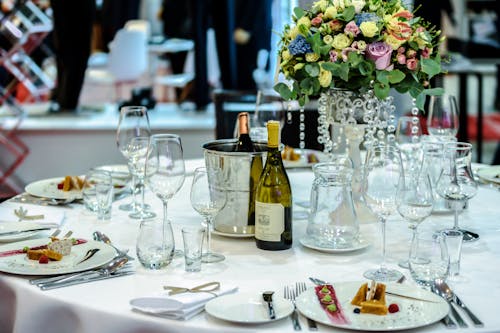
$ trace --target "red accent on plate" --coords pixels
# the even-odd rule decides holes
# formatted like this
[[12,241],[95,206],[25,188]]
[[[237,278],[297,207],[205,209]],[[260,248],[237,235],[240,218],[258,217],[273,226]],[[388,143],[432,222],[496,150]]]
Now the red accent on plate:
[[[1,252],[0,253],[0,258],[3,257],[11,256],[14,255],[23,254],[27,253],[22,249],[18,249],[16,250],[12,250]],[[31,247],[30,250],[38,250],[47,248],[47,245],[43,245],[39,246]],[[76,239],[76,244],[73,245],[78,245],[83,244],[87,242],[87,240],[83,239]]]
[[[346,316],[345,316],[339,301],[338,300],[333,286],[329,284],[325,285],[319,285],[315,287],[315,292],[319,302],[321,306],[328,316],[331,321],[336,324],[350,324],[350,322]],[[334,313],[327,310],[327,306],[330,304],[325,304],[321,302],[321,299],[328,294],[321,292],[324,287],[328,288],[331,298],[337,309]]]

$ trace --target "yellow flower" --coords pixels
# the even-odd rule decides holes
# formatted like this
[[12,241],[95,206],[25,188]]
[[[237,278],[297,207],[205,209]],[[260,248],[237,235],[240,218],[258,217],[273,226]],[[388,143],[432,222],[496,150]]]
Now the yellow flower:
[[358,15],[361,12],[366,3],[365,0],[351,0],[351,5],[353,5],[355,9],[355,11]]
[[341,50],[347,47],[351,44],[351,41],[349,37],[344,34],[338,34],[334,36],[332,45],[335,49],[340,50]]
[[311,22],[309,18],[305,15],[304,16],[300,18],[297,22],[297,26],[298,26],[302,25],[308,29],[311,27]]
[[292,56],[288,50],[286,48],[284,51],[283,49],[281,56],[284,61],[286,61],[292,58]]
[[297,71],[303,68],[305,65],[304,63],[298,63],[294,66],[294,70]]
[[326,0],[320,0],[315,2],[314,1],[313,8],[315,8],[320,9],[323,13],[328,5],[328,1]]
[[288,34],[288,37],[290,40],[294,40],[297,36],[299,33],[298,27],[296,26],[291,29],[290,30]]
[[330,83],[331,85],[332,78],[332,74],[330,71],[322,69],[320,65],[320,71],[318,79],[321,86],[324,87],[329,87]]
[[390,34],[386,34],[384,38],[384,40],[387,44],[391,46],[393,50],[396,50],[406,41],[398,39],[392,35]]
[[366,49],[367,45],[365,41],[361,40],[360,40],[358,41],[357,42],[357,46],[358,46],[357,48],[362,51],[364,51]]
[[331,6],[328,6],[324,12],[323,18],[326,19],[332,19],[337,15],[337,11],[335,7]]
[[315,62],[319,60],[320,56],[319,54],[313,53],[307,53],[305,56],[306,61],[309,62]]
[[367,22],[362,22],[359,28],[364,36],[369,38],[374,37],[377,32],[378,32],[378,28],[375,22],[369,21],[365,21]]
[[326,44],[331,45],[333,42],[333,37],[331,35],[327,35],[323,37],[323,42]]

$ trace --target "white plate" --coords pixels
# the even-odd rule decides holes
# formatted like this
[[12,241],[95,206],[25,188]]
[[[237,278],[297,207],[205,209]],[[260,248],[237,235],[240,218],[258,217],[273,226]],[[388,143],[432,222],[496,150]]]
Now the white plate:
[[276,319],[269,319],[268,304],[263,299],[262,294],[254,293],[239,293],[227,295],[215,298],[211,300],[204,306],[207,313],[219,319],[236,323],[251,324],[257,324],[270,322],[282,319],[290,315],[293,311],[293,305],[290,301],[273,294],[273,302],[276,315]]
[[25,187],[25,191],[30,194],[34,196],[49,198],[54,199],[69,199],[71,198],[82,199],[82,194],[81,190],[77,190],[65,191],[58,189],[57,184],[62,182],[64,179],[64,177],[55,177],[57,178],[52,178],[36,181],[29,184]]
[[[98,242],[90,240],[85,243],[73,246],[70,255],[66,256],[60,261],[51,261],[47,264],[41,264],[37,261],[28,259],[26,254],[20,254],[3,257],[0,257],[0,271],[8,273],[26,275],[46,275],[63,274],[77,272],[92,269],[102,265],[108,262],[115,257],[116,253],[112,247],[102,242]],[[0,246],[0,253],[5,251],[22,249],[27,246],[30,247],[40,246],[48,243],[51,240],[47,238],[41,238],[37,239],[29,240],[19,242],[11,243]],[[91,258],[79,264],[77,264],[85,255],[89,249],[99,248],[99,251]]]
[[254,236],[254,234],[253,233],[241,234],[229,233],[221,232],[213,229],[212,234],[225,237],[234,238],[253,238]]
[[480,169],[476,172],[479,177],[483,180],[493,183],[498,184],[500,184],[500,164],[499,166],[485,167]]
[[[304,149],[294,148],[295,153],[301,154],[301,159],[294,161],[283,159],[283,163],[286,168],[291,168],[310,167],[315,164],[319,162],[326,162],[330,160],[327,155],[321,151],[309,149]],[[307,161],[310,154],[314,154],[317,158],[318,162],[311,163]]]
[[370,242],[361,238],[358,242],[351,247],[347,248],[337,248],[339,249],[324,247],[320,246],[314,243],[313,239],[309,237],[304,237],[300,239],[300,243],[304,246],[308,248],[322,252],[331,253],[341,253],[350,252],[366,248],[370,245]]
[[[24,222],[12,222],[0,223],[0,234],[6,232],[19,231],[31,229],[35,228],[44,227],[43,225],[38,224],[30,222],[22,221]],[[10,235],[0,236],[0,243],[18,241],[22,240],[27,239],[38,234],[44,231],[34,231],[32,232],[25,232],[17,234]]]
[[127,179],[131,177],[129,171],[128,166],[124,164],[118,164],[114,165],[106,165],[100,166],[95,169],[98,169],[108,171],[110,172],[113,178],[126,180]]
[[349,319],[350,323],[345,325],[333,323],[328,317],[325,310],[321,307],[313,287],[300,294],[296,301],[297,309],[305,316],[325,325],[355,330],[368,331],[389,331],[409,329],[425,326],[437,322],[443,318],[448,314],[449,308],[448,304],[440,297],[430,292],[414,286],[387,284],[388,289],[397,289],[399,293],[426,298],[434,302],[418,301],[386,294],[386,302],[388,305],[392,303],[398,304],[400,310],[396,313],[390,313],[384,316],[369,314],[357,314],[353,313],[355,306],[351,305],[350,302],[363,282],[341,282],[333,284],[336,294],[345,316]]

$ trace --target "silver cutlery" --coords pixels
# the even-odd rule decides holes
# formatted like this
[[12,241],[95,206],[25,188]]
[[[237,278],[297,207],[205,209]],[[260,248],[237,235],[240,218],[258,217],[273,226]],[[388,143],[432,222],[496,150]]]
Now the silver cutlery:
[[[296,292],[297,296],[306,291],[306,286],[305,282],[297,282],[296,285]],[[309,330],[312,331],[317,331],[318,329],[316,322],[308,317],[306,317],[308,325]]]
[[40,286],[41,291],[42,290],[49,290],[64,287],[91,282],[107,279],[129,275],[136,273],[132,270],[128,270],[126,271],[120,271],[113,274],[108,275],[96,276],[90,278],[86,278],[67,281],[60,283],[53,283],[47,284]]
[[129,261],[135,260],[134,259],[134,258],[128,255],[127,252],[122,250],[118,248],[112,244],[109,237],[103,233],[99,231],[95,231],[93,234],[93,239],[97,241],[101,241],[105,243],[114,248],[117,253],[117,256],[123,256],[127,257]]
[[289,300],[293,303],[294,309],[291,315],[292,322],[293,324],[294,330],[298,331],[301,330],[301,326],[298,318],[298,314],[295,301],[296,295],[295,290],[292,288],[287,287],[289,286],[285,286],[284,289],[284,298],[288,299]]
[[65,199],[46,198],[42,197],[36,197],[31,195],[27,193],[22,194],[8,200],[11,202],[14,202],[32,204],[44,206],[63,206],[67,208],[73,208],[69,204],[78,200],[73,197]]
[[122,257],[118,257],[108,262],[108,263],[97,268],[74,273],[68,274],[64,274],[56,276],[37,278],[31,279],[29,282],[34,285],[42,286],[48,283],[53,283],[66,281],[80,278],[84,276],[97,276],[113,274],[114,273],[121,268],[128,262],[127,258]]
[[467,314],[473,323],[475,327],[483,327],[484,325],[481,320],[478,319],[470,310],[459,298],[451,289],[444,280],[436,280],[436,288],[440,291],[442,296],[447,300],[456,304],[462,308]]
[[269,316],[272,320],[276,319],[276,317],[272,298],[274,293],[273,291],[267,291],[262,294],[263,296],[264,301],[267,303],[268,307]]
[[29,232],[40,231],[44,231],[54,229],[50,227],[38,227],[40,228],[35,228],[23,230],[14,231],[4,232],[0,233],[0,236],[4,236],[15,235],[24,233]]
[[[451,303],[451,299],[449,299],[446,293],[447,292],[443,292],[440,286],[440,279],[437,279],[431,286],[431,291],[442,297],[448,304],[450,308],[451,314],[452,318],[453,317],[460,327],[464,328],[468,327],[467,323],[463,320],[459,313],[456,310]],[[448,315],[443,321],[444,324],[448,327],[454,327],[449,322],[452,320],[447,317],[451,316],[448,313]]]
[[94,256],[100,249],[99,248],[95,248],[93,249],[89,249],[85,255],[80,261],[76,263],[76,265],[80,264],[88,260]]

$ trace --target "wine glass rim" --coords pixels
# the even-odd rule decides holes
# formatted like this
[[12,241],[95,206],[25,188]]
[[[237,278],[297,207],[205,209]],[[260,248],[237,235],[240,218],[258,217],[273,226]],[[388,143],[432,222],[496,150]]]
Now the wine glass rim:
[[180,136],[176,134],[168,133],[162,133],[158,134],[154,134],[150,136],[152,137],[150,138],[155,139],[174,138],[180,138]]
[[144,106],[138,105],[134,105],[136,106],[123,106],[120,108],[120,112],[124,112],[130,110],[135,110],[135,111],[139,110],[143,111],[147,111],[147,108]]

